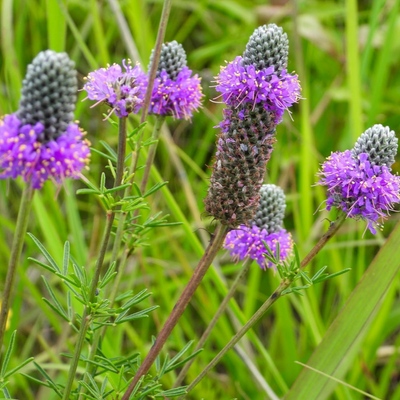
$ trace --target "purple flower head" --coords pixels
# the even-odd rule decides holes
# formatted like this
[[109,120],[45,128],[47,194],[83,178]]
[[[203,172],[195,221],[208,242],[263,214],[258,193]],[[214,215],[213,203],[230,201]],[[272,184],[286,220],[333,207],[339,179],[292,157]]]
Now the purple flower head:
[[0,179],[10,178],[14,179],[21,175],[26,182],[30,180],[33,188],[40,189],[48,178],[60,184],[67,177],[80,178],[80,171],[88,164],[90,155],[89,142],[82,139],[84,134],[76,123],[69,124],[65,132],[55,139],[45,142],[37,141],[45,129],[43,124],[38,122],[34,125],[27,124],[23,125],[15,113],[0,119]]
[[353,158],[350,149],[344,152],[340,152],[332,153],[325,163],[323,163],[319,173],[320,179],[319,184],[327,187],[328,198],[327,203],[327,209],[330,210],[334,206],[346,212],[348,217],[358,220],[360,219],[367,222],[367,228],[374,234],[376,234],[376,228],[380,228],[379,221],[383,222],[387,218],[389,211],[393,209],[393,204],[400,202],[400,177],[392,174],[386,165],[375,165],[371,166],[368,153],[360,153],[357,158]]
[[87,96],[84,100],[88,98],[97,102],[92,107],[103,102],[112,108],[110,114],[115,111],[117,117],[126,117],[130,113],[137,113],[140,109],[144,99],[147,82],[147,77],[141,69],[139,65],[132,67],[129,60],[126,64],[124,59],[122,63],[125,71],[118,64],[114,64],[105,68],[101,68],[90,73],[87,78],[87,82],[82,89],[87,92]]
[[288,109],[301,98],[301,89],[297,75],[292,75],[283,70],[280,76],[275,75],[273,66],[264,69],[258,70],[252,65],[243,66],[242,57],[238,56],[234,61],[221,68],[220,74],[216,78],[216,90],[221,93],[223,101],[229,106],[238,107],[242,104],[248,102],[254,106],[255,104],[262,103],[265,109],[276,113],[276,123],[281,122],[284,111]]
[[191,119],[193,111],[197,111],[201,104],[201,100],[203,96],[202,89],[200,84],[201,80],[197,75],[191,76],[192,72],[188,67],[184,67],[177,75],[175,80],[171,79],[166,71],[161,71],[160,77],[155,79],[153,91],[149,109],[149,113],[164,115],[170,115],[178,119]]
[[250,258],[257,261],[257,262],[262,269],[270,268],[274,265],[263,255],[266,251],[263,241],[264,240],[272,251],[276,257],[277,243],[279,243],[280,253],[280,258],[283,260],[287,258],[292,254],[293,244],[291,234],[284,229],[279,230],[278,232],[269,234],[265,229],[261,229],[256,225],[254,225],[250,228],[242,225],[237,229],[233,230],[228,233],[225,241],[224,248],[228,250],[230,254],[236,261]]

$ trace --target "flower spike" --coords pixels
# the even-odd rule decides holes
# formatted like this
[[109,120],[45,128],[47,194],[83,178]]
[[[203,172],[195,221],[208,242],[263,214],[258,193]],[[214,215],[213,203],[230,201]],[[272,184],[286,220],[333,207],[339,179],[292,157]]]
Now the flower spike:
[[139,65],[132,66],[130,60],[127,61],[123,60],[122,63],[124,71],[119,64],[114,64],[105,68],[101,68],[92,72],[85,78],[87,81],[83,88],[87,93],[87,97],[83,100],[89,99],[97,102],[92,107],[96,106],[100,103],[104,103],[111,108],[110,114],[115,111],[115,114],[119,117],[125,117],[132,113],[138,113],[143,103],[147,84],[147,77],[141,69]]
[[367,222],[367,228],[376,235],[376,228],[381,229],[382,224],[395,204],[400,202],[400,179],[398,175],[393,175],[390,168],[397,152],[397,139],[389,128],[381,125],[375,125],[362,134],[351,151],[333,153],[322,166],[319,173],[320,179],[319,184],[327,187],[328,198],[327,203],[327,210],[336,207],[346,212],[347,216],[356,220],[360,219]]
[[221,92],[221,96],[227,107],[224,111],[224,119],[219,125],[221,131],[217,139],[217,150],[211,178],[211,182],[205,202],[207,212],[222,223],[233,229],[242,224],[247,224],[254,216],[259,200],[259,191],[264,180],[266,165],[269,160],[275,140],[276,125],[281,121],[284,111],[300,98],[300,88],[297,76],[287,75],[286,70],[288,51],[287,35],[273,23],[256,29],[250,38],[243,57],[238,57],[222,69],[217,79],[217,91]]
[[72,122],[76,99],[77,81],[73,62],[69,59],[67,54],[47,50],[39,54],[28,67],[23,84],[19,110],[15,113],[4,117],[0,121],[0,179],[23,177],[24,181],[31,181],[32,187],[39,190],[47,179],[51,179],[57,183],[61,183],[66,177],[79,178],[81,170],[89,163],[90,152],[89,148],[90,143],[83,139],[84,133],[77,124]]
[[[162,47],[149,109],[150,113],[159,115],[172,116],[177,119],[191,119],[193,111],[197,111],[201,107],[202,89],[200,84],[201,80],[197,74],[191,77],[192,71],[187,67],[186,54],[182,46],[175,41],[164,43]],[[152,62],[153,50],[150,61],[149,70]]]
[[272,263],[264,256],[266,250],[263,242],[266,242],[276,258],[277,254],[277,245],[279,242],[279,257],[282,261],[292,255],[293,249],[293,242],[290,233],[282,228],[284,213],[286,207],[285,196],[281,188],[274,185],[263,185],[260,191],[261,196],[259,205],[256,212],[256,218],[249,222],[250,227],[245,225],[240,225],[238,229],[233,230],[228,233],[224,246],[230,253],[234,260],[242,260],[249,257],[257,262],[261,268],[272,267]]

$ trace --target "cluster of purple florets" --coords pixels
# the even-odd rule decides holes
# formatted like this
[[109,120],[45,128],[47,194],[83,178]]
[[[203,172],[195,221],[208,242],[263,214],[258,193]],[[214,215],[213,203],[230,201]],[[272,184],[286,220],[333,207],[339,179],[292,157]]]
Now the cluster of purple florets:
[[151,113],[162,115],[170,115],[178,119],[191,119],[193,111],[197,111],[201,104],[201,100],[203,96],[200,83],[201,81],[198,75],[191,76],[192,72],[188,67],[184,67],[178,74],[175,80],[170,79],[166,71],[162,71],[159,78],[155,79],[149,111]]
[[376,234],[376,227],[380,227],[379,219],[381,221],[387,218],[388,213],[392,208],[394,203],[400,202],[399,192],[400,188],[400,179],[398,175],[393,175],[386,166],[371,165],[368,160],[369,155],[365,153],[360,154],[357,158],[353,157],[351,151],[333,153],[322,166],[319,176],[321,177],[319,184],[324,185],[328,187],[328,194],[327,209],[330,210],[334,206],[339,208],[346,212],[348,216],[354,219],[361,219],[367,221],[367,226],[371,233]]
[[244,103],[249,102],[253,104],[263,103],[265,109],[276,113],[276,123],[281,122],[284,111],[288,109],[301,98],[301,88],[298,80],[298,76],[289,74],[284,69],[279,76],[274,73],[274,67],[272,66],[262,70],[257,70],[253,65],[245,66],[242,65],[242,57],[238,55],[233,62],[228,63],[226,67],[221,67],[220,73],[217,77],[217,81],[216,90],[221,93],[222,98],[225,103],[230,106],[237,107]]
[[114,64],[106,68],[101,68],[90,73],[86,79],[87,81],[83,88],[87,93],[87,98],[96,102],[92,107],[103,102],[112,108],[111,114],[114,110],[118,117],[126,117],[130,113],[137,113],[140,109],[144,99],[147,83],[147,77],[141,69],[139,65],[132,66],[128,60],[127,64],[124,59],[122,63],[125,70],[122,69],[120,65]]
[[67,177],[80,178],[80,172],[89,162],[90,152],[88,140],[82,139],[84,134],[77,124],[70,124],[65,133],[50,141],[43,143],[37,140],[38,136],[44,131],[44,125],[39,122],[34,125],[22,125],[16,115],[12,114],[0,119],[0,179],[11,178],[15,179],[21,175],[25,181],[31,181],[32,187],[39,190],[47,179],[51,179],[60,184]]
[[[90,73],[87,78],[87,82],[83,88],[88,94],[87,98],[96,101],[95,105],[103,102],[112,108],[110,115],[114,110],[118,117],[125,117],[130,113],[138,113],[143,104],[148,81],[147,75],[141,69],[139,65],[133,67],[124,60],[123,64],[125,71],[118,65],[114,64],[106,69],[102,68]],[[197,75],[191,76],[192,72],[189,68],[185,67],[179,72],[175,80],[170,79],[166,72],[162,71],[159,77],[155,79],[152,95],[149,108],[150,113],[162,115],[170,115],[178,119],[191,119],[193,111],[197,111],[201,104],[202,92],[200,83],[200,79]]]
[[265,229],[261,229],[256,225],[254,225],[250,228],[242,225],[237,229],[233,230],[228,233],[225,241],[224,248],[227,249],[235,261],[242,260],[250,258],[256,261],[262,269],[271,268],[273,265],[264,255],[266,251],[263,241],[265,241],[276,258],[277,255],[277,243],[279,243],[280,255],[280,259],[284,260],[292,254],[293,244],[291,234],[284,229],[282,229],[275,233],[269,234]]

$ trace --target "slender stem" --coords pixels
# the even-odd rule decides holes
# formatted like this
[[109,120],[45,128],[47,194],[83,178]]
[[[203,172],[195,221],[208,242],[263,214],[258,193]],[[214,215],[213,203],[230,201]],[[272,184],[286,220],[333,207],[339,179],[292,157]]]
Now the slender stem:
[[[217,323],[219,319],[226,309],[228,305],[230,300],[234,295],[239,284],[246,275],[253,261],[250,257],[243,265],[242,269],[240,270],[227,294],[223,300],[213,318],[207,327],[207,328],[200,339],[193,352],[195,352],[201,349],[207,340],[211,332]],[[179,387],[191,365],[192,365],[195,359],[194,357],[184,365],[175,382],[173,387]]]
[[[149,74],[148,84],[143,105],[140,123],[143,123],[146,119],[150,103],[155,79],[161,52],[163,42],[170,12],[172,0],[165,0],[164,2],[158,33],[154,50],[153,55],[151,67]],[[134,164],[133,172],[137,170],[138,157],[143,136],[143,131],[140,135],[136,144],[136,149],[132,156],[132,160]]]
[[[187,388],[187,393],[189,393],[202,379],[208,372],[211,369],[216,365],[227,352],[232,349],[247,332],[250,329],[260,320],[269,309],[281,296],[283,291],[289,287],[293,281],[293,279],[284,279],[272,294],[250,319],[235,335],[230,341]],[[335,222],[332,222],[328,230],[303,260],[300,265],[300,270],[304,269],[339,229],[345,220],[346,214],[342,212],[338,217]],[[186,396],[183,396],[179,399],[182,399]]]
[[146,187],[149,179],[151,167],[153,163],[158,144],[159,137],[160,135],[161,129],[165,120],[165,115],[157,115],[152,135],[152,139],[156,141],[156,142],[150,145],[146,161],[145,168],[140,188],[142,195],[145,193]]
[[27,227],[34,191],[29,181],[23,190],[17,221],[16,228],[13,239],[10,257],[1,305],[0,318],[0,354],[2,350],[5,331],[13,290],[16,272],[21,254],[26,233]]
[[[68,375],[67,383],[64,392],[62,400],[69,400],[76,373],[87,331],[90,325],[92,317],[86,306],[85,306],[82,317],[82,321],[79,332],[78,337]],[[99,256],[96,263],[95,272],[91,282],[89,294],[89,303],[95,302],[97,287],[99,281],[110,236],[114,218],[114,214],[110,209],[107,213],[107,221],[99,253]]]
[[[117,156],[116,178],[115,178],[114,187],[120,186],[123,182],[125,163],[126,150],[127,128],[127,117],[121,117],[119,120],[119,132]],[[118,250],[122,235],[124,221],[120,221],[118,225],[116,237],[114,243],[111,263],[116,260]],[[100,330],[96,330],[93,335],[92,342],[89,353],[88,360],[93,361],[97,352],[98,345],[100,337]],[[115,215],[111,210],[107,214],[107,218],[111,217],[111,225],[106,227],[106,233],[109,227],[107,239],[104,249],[102,244],[100,254],[102,256],[101,265],[103,264],[105,252],[106,251]],[[99,279],[102,267],[95,269],[95,276],[92,281],[97,283]],[[90,373],[95,368],[89,363],[87,363],[86,372]],[[124,192],[124,197],[129,195],[128,188],[126,188]],[[83,391],[78,398],[83,400]],[[82,377],[84,381],[87,382],[87,376]],[[87,312],[85,307],[84,314]],[[104,255],[101,254],[104,250]],[[115,245],[117,241],[118,246]],[[84,324],[82,323],[81,329]],[[86,317],[90,317],[87,314]],[[122,217],[123,213],[120,214]]]
[[116,187],[121,185],[123,179],[125,164],[126,147],[127,135],[127,117],[120,117],[119,120],[119,131],[118,148],[117,159],[116,176],[114,186]]
[[184,290],[173,309],[146,358],[144,360],[131,383],[121,400],[128,400],[139,379],[144,375],[147,374],[151,366],[162,349],[164,345],[186,308],[196,290],[216,255],[222,245],[228,230],[227,226],[218,225],[214,234],[203,256]]
[[[129,250],[127,244],[124,247],[123,257],[120,261],[118,269],[117,268],[118,273],[111,290],[110,305],[112,307],[114,303],[118,289],[124,270]],[[112,252],[112,256],[110,262],[111,263],[117,260],[119,249],[122,241],[124,224],[128,213],[120,213],[117,230]],[[144,193],[148,181],[151,168],[154,158],[157,146],[157,142],[156,144],[151,145],[146,162],[146,165],[143,178],[141,185],[141,192]],[[152,137],[153,139],[158,140],[161,128],[165,119],[165,116],[158,116],[153,130]],[[103,329],[96,331],[101,333],[103,338],[107,329],[107,325],[106,324]],[[129,174],[130,176],[134,170],[134,163],[131,163]],[[124,197],[129,196],[130,187],[125,189]],[[137,210],[134,215],[137,216],[140,210]],[[151,151],[153,155],[149,155]]]

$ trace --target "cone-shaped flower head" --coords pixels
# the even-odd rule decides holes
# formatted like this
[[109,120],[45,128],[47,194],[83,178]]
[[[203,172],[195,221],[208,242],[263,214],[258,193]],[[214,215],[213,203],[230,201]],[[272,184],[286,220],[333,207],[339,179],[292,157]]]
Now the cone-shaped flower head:
[[114,64],[105,68],[101,68],[92,72],[85,78],[87,81],[83,88],[87,93],[87,98],[96,102],[92,107],[96,106],[97,104],[104,103],[112,108],[110,114],[115,111],[115,114],[119,117],[126,117],[130,113],[138,113],[143,103],[147,84],[147,77],[138,64],[132,67],[130,60],[126,61],[122,61],[123,69],[119,64]]
[[90,153],[89,147],[90,143],[83,139],[83,131],[72,121],[76,100],[77,80],[73,62],[69,59],[67,54],[47,50],[39,54],[28,67],[23,84],[19,111],[0,120],[0,179],[23,177],[25,181],[31,181],[32,186],[37,189],[42,187],[43,183],[48,179],[60,183],[67,177],[79,178],[81,169],[88,165]]
[[[187,67],[186,54],[182,46],[175,41],[163,44],[162,47],[151,99],[149,110],[150,113],[169,116],[179,119],[191,119],[193,111],[197,111],[201,104],[202,95],[201,81],[197,74],[191,77],[192,71]],[[154,49],[150,59],[149,70],[150,70],[153,58]]]
[[268,69],[272,66],[274,67],[274,71],[277,76],[281,75],[282,71],[287,69],[289,47],[289,43],[286,32],[285,34],[282,28],[274,24],[259,26],[250,37],[243,54],[242,63],[243,66],[254,66],[258,70]]
[[[159,62],[156,73],[156,77],[158,78],[161,76],[161,72],[164,71],[167,73],[167,77],[173,80],[176,80],[178,75],[187,64],[187,60],[186,53],[181,44],[174,40],[175,41],[164,43],[162,45]],[[154,48],[151,53],[149,66],[148,67],[148,71],[150,71],[153,59],[154,53]]]
[[394,204],[400,202],[400,178],[390,172],[397,150],[397,139],[389,128],[381,125],[376,125],[363,133],[352,150],[333,153],[322,166],[319,175],[321,179],[318,183],[327,187],[328,198],[327,203],[327,210],[336,207],[345,211],[350,218],[363,220],[367,222],[367,228],[374,234],[387,217]]
[[372,166],[376,165],[381,166],[385,165],[391,171],[391,165],[394,163],[398,148],[398,139],[395,135],[395,132],[388,127],[384,127],[380,124],[377,124],[365,131],[358,139],[352,151],[353,158],[357,158],[360,154],[365,153],[369,155],[368,160]]
[[[253,219],[259,200],[259,191],[264,179],[266,166],[271,154],[276,125],[282,118],[283,111],[300,97],[300,87],[296,76],[287,77],[284,68],[287,62],[288,49],[287,38],[281,29],[272,24],[258,28],[250,39],[245,52],[245,58],[239,57],[222,69],[217,79],[217,90],[221,92],[227,107],[224,111],[224,119],[219,125],[221,132],[218,136],[216,157],[213,167],[210,186],[205,202],[207,212],[226,225],[234,228]],[[281,71],[279,77],[273,71]],[[257,57],[253,49],[257,49]]]
[[260,191],[261,196],[259,205],[256,212],[256,218],[249,222],[250,227],[245,225],[240,225],[238,229],[233,230],[228,233],[225,242],[224,247],[229,250],[231,256],[236,260],[242,260],[249,257],[257,262],[261,268],[271,267],[272,263],[265,258],[264,254],[266,251],[263,241],[265,241],[276,257],[277,255],[277,243],[279,243],[280,254],[280,259],[285,259],[292,254],[293,244],[291,234],[282,228],[284,215],[284,211],[286,207],[285,196],[281,188],[270,184],[268,185],[263,185]]
[[27,68],[27,72],[22,84],[21,96],[17,116],[23,125],[34,125],[39,122],[43,124],[44,130],[37,138],[43,142],[53,140],[65,132],[68,126],[73,122],[75,106],[77,98],[77,76],[74,62],[70,59],[66,53],[58,53],[48,50],[39,53]]
[[234,61],[221,68],[220,74],[216,78],[216,90],[221,93],[223,101],[229,106],[238,107],[247,101],[253,105],[259,103],[263,105],[265,109],[276,113],[276,123],[281,122],[283,113],[301,98],[301,89],[297,75],[287,74],[288,42],[287,35],[273,23],[257,28],[251,37],[246,47],[243,57],[237,56]]
[[260,229],[264,229],[269,233],[273,233],[277,232],[282,228],[286,205],[285,194],[281,188],[272,184],[264,184],[260,190],[260,201],[253,220],[250,221],[250,225],[257,225]]

